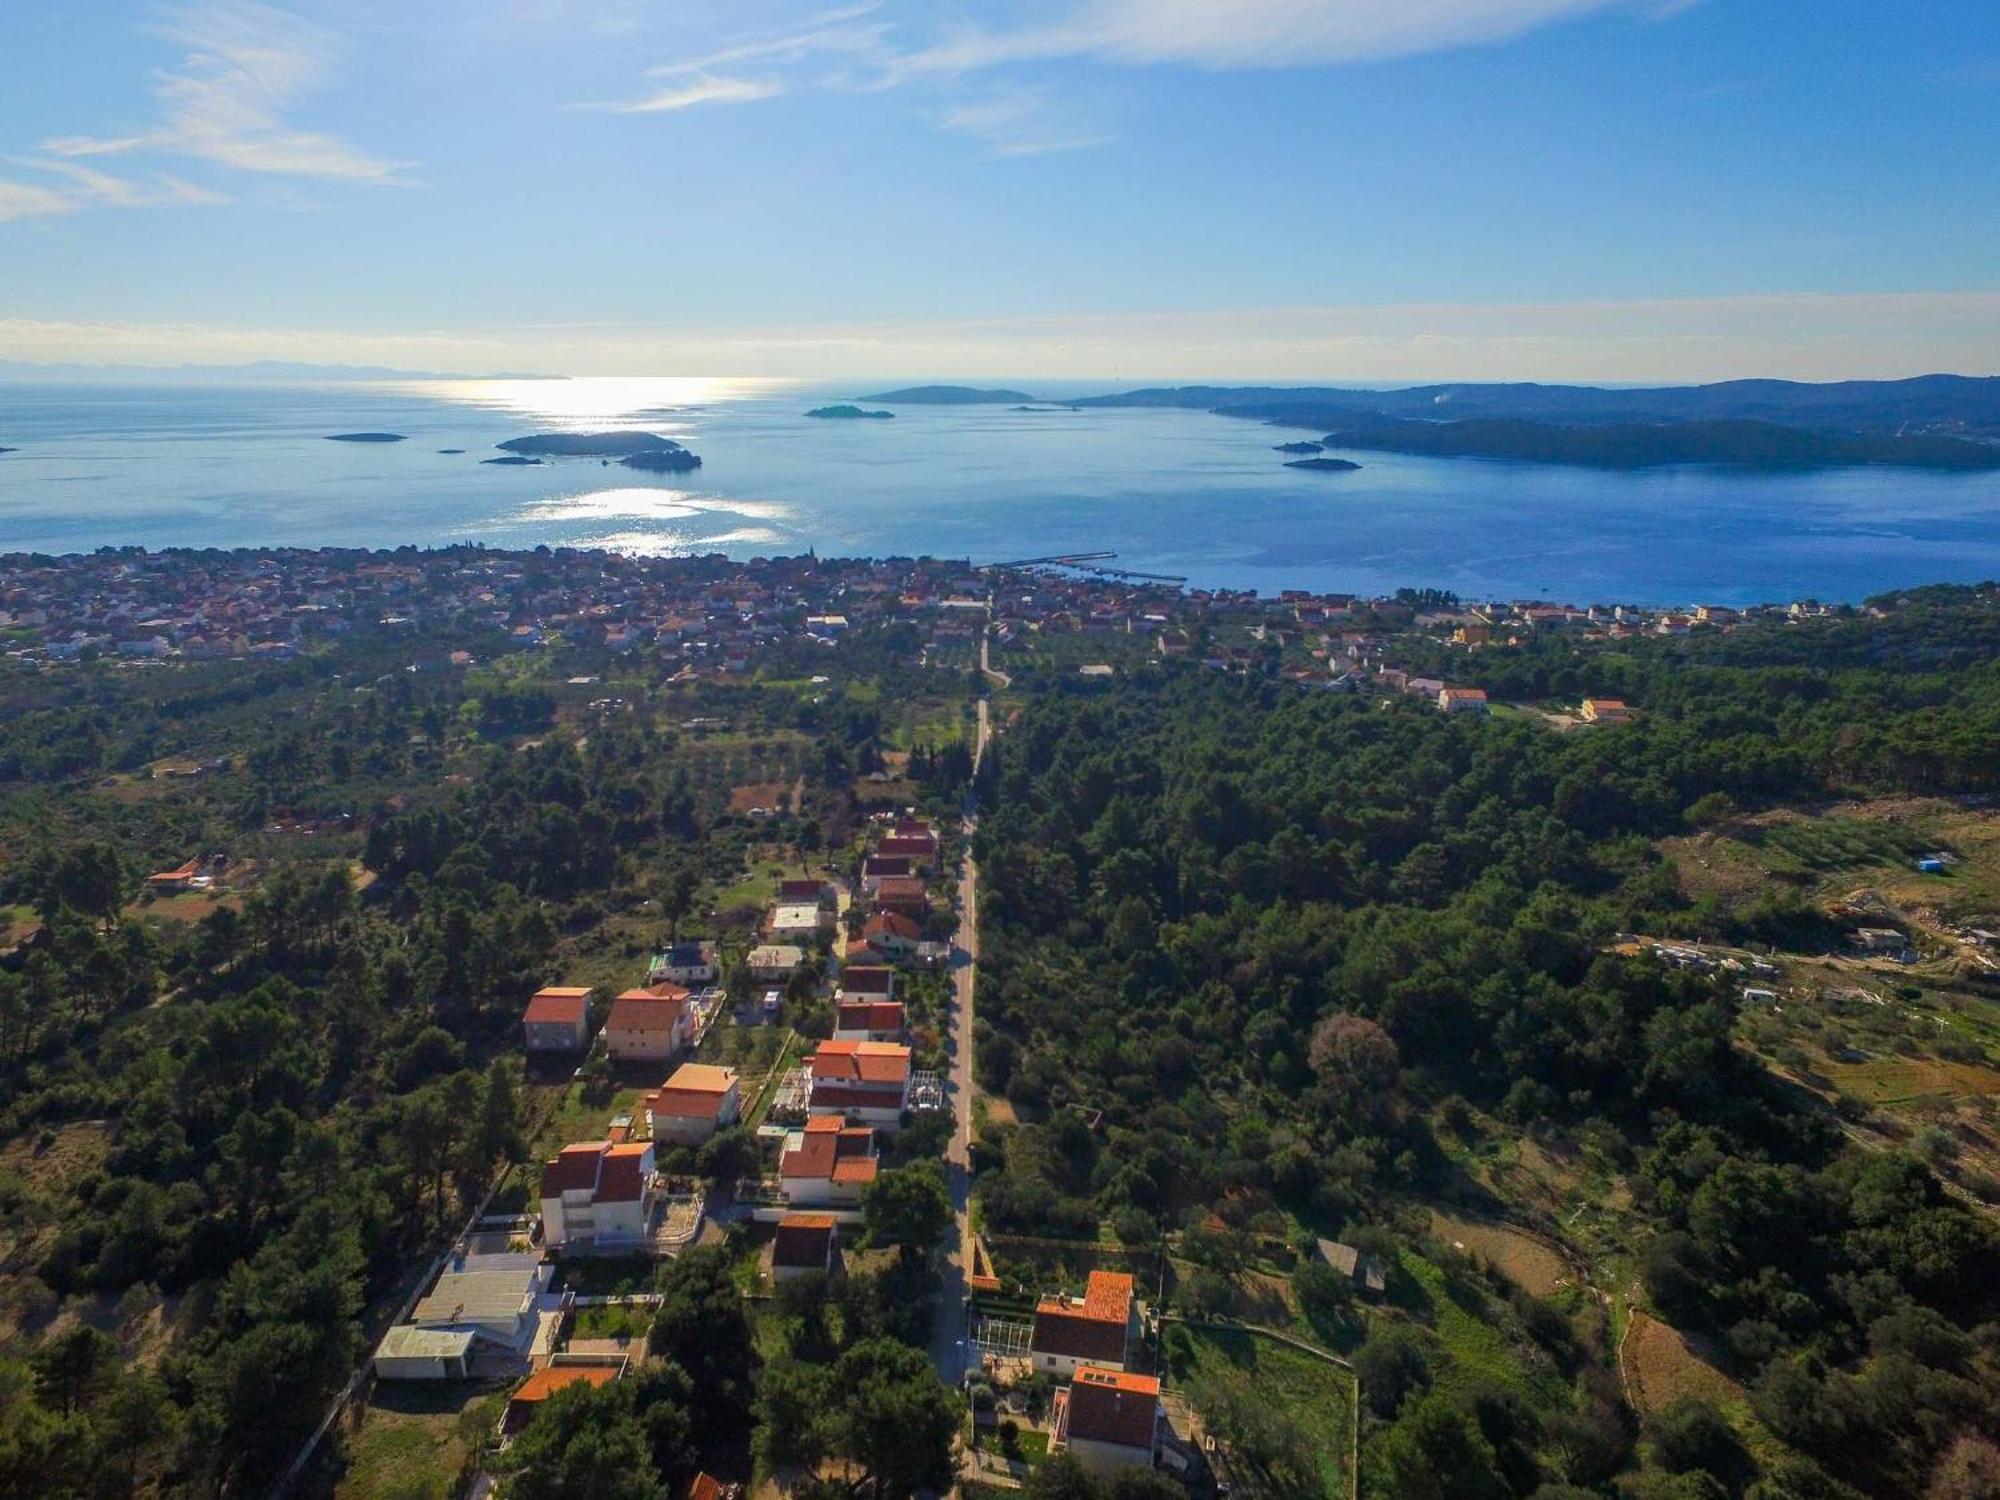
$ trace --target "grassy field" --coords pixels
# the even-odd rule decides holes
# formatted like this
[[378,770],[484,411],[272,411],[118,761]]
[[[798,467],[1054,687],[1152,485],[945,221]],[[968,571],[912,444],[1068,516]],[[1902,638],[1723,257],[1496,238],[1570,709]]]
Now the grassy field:
[[376,1398],[363,1412],[358,1426],[341,1439],[335,1461],[336,1476],[328,1493],[336,1500],[445,1500],[454,1493],[466,1463],[491,1434],[505,1406],[506,1393],[447,1383],[408,1382],[381,1387]]
[[1188,1335],[1184,1344],[1177,1336],[1173,1345],[1187,1351],[1186,1357],[1169,1369],[1169,1385],[1178,1390],[1198,1389],[1204,1374],[1232,1372],[1248,1377],[1291,1427],[1305,1436],[1320,1459],[1325,1493],[1330,1496],[1346,1495],[1350,1489],[1347,1474],[1356,1399],[1355,1382],[1351,1372],[1254,1331],[1180,1328],[1176,1332]]
[[1484,1381],[1514,1389],[1543,1409],[1566,1404],[1566,1387],[1550,1366],[1532,1370],[1524,1360],[1522,1346],[1510,1338],[1505,1326],[1496,1320],[1494,1306],[1449,1277],[1440,1266],[1406,1249],[1400,1258],[1406,1289],[1403,1300],[1419,1319],[1433,1330],[1449,1359],[1439,1371],[1439,1388],[1472,1390]]

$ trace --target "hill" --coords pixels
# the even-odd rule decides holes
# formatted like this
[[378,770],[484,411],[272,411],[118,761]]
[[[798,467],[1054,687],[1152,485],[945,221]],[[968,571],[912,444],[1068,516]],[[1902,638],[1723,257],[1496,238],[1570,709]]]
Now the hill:
[[904,388],[862,397],[860,400],[913,405],[946,405],[1009,404],[1033,401],[1034,397],[1024,392],[1006,389],[982,389],[952,385],[929,385]]
[[1376,417],[1342,423],[1322,439],[1327,447],[1615,468],[1638,468],[1680,464],[1717,464],[1750,468],[1814,468],[1859,465],[1888,465],[1933,469],[1980,470],[2000,468],[2000,446],[1941,436],[1836,435],[1757,421],[1731,420],[1565,426],[1515,419],[1479,419],[1453,422],[1415,421]]
[[1686,386],[1623,388],[1525,383],[1448,383],[1396,388],[1198,386],[1144,389],[1083,399],[1081,406],[1185,407],[1306,427],[1332,426],[1342,415],[1369,414],[1416,419],[1512,418],[1576,425],[1625,422],[1762,421],[1821,431],[1896,434],[1911,429],[2000,438],[2000,378],[1936,374],[1901,380],[1816,383],[1755,379]]

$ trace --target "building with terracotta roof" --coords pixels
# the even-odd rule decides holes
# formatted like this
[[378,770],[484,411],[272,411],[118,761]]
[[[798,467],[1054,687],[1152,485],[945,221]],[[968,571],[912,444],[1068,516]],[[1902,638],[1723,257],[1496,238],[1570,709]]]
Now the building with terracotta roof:
[[685,1062],[645,1101],[652,1120],[652,1137],[657,1143],[698,1144],[734,1124],[740,1118],[741,1100],[737,1070],[722,1066]]
[[1161,1417],[1160,1381],[1155,1377],[1095,1366],[1080,1367],[1066,1390],[1057,1393],[1052,1408],[1052,1448],[1067,1449],[1087,1471],[1104,1476],[1126,1467],[1152,1467],[1158,1458]]
[[626,990],[614,999],[603,1033],[608,1055],[614,1063],[669,1061],[690,1043],[693,1017],[689,991],[673,983],[661,983],[650,987]]
[[1629,707],[1623,700],[1612,698],[1583,698],[1580,707],[1580,717],[1586,722],[1602,724],[1621,724],[1629,721],[1632,715]]
[[906,1030],[905,1006],[900,1001],[844,998],[837,1004],[835,1027],[833,1039],[837,1041],[866,1041],[898,1043],[903,1040]]
[[573,1052],[585,1050],[589,1038],[588,1003],[589,989],[581,987],[548,986],[538,991],[531,999],[523,1015],[525,1048],[531,1052]]
[[866,1040],[830,1040],[819,1044],[810,1063],[811,1085],[808,1110],[811,1115],[850,1118],[887,1130],[899,1129],[908,1103],[912,1069],[912,1050],[905,1044]]
[[1121,1371],[1126,1364],[1136,1322],[1133,1278],[1129,1274],[1098,1270],[1090,1272],[1083,1298],[1045,1297],[1037,1304],[1030,1342],[1030,1355],[1034,1368],[1065,1380],[1087,1365]]
[[545,1245],[552,1251],[620,1245],[639,1246],[646,1241],[655,1200],[655,1150],[651,1141],[615,1143],[607,1140],[568,1145],[545,1164],[540,1194]]
[[1446,714],[1486,714],[1490,708],[1485,690],[1477,688],[1445,686],[1440,688],[1437,694],[1437,707]]
[[874,903],[878,911],[898,914],[920,923],[928,916],[930,907],[927,887],[921,878],[914,876],[885,876],[877,882],[873,895]]
[[927,831],[890,834],[879,841],[875,852],[878,857],[893,858],[909,858],[920,868],[929,868],[938,856],[938,841],[936,835]]
[[890,856],[872,855],[864,859],[861,874],[861,886],[864,892],[872,896],[878,892],[881,882],[889,877],[907,879],[914,876],[916,871],[915,862],[907,855]]
[[883,956],[891,958],[907,956],[919,949],[922,939],[922,928],[918,922],[900,913],[889,911],[878,911],[868,917],[863,928],[863,939],[867,946]]
[[777,1224],[771,1250],[771,1270],[774,1281],[781,1282],[810,1274],[830,1274],[836,1269],[838,1252],[838,1219],[831,1213],[797,1212],[786,1214]]
[[874,1132],[866,1126],[846,1126],[833,1117],[809,1119],[802,1129],[788,1133],[780,1157],[780,1179],[787,1202],[795,1207],[850,1208],[858,1206],[863,1189],[877,1177],[879,1164],[875,1154]]
[[839,976],[839,994],[841,999],[875,999],[886,1000],[894,998],[895,968],[885,965],[863,964],[848,964],[843,967]]
[[576,1385],[602,1386],[615,1382],[623,1372],[625,1362],[621,1361],[550,1365],[534,1372],[510,1397],[501,1425],[502,1436],[511,1438],[530,1422],[543,1403],[558,1391]]

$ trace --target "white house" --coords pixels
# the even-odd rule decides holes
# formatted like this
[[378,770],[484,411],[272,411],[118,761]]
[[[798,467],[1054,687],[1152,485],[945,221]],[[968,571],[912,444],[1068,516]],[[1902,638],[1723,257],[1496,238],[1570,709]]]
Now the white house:
[[540,1195],[545,1244],[553,1251],[625,1244],[637,1247],[646,1241],[655,1198],[654,1144],[599,1141],[568,1145],[545,1165]]
[[480,1342],[518,1354],[527,1351],[535,1335],[540,1300],[547,1293],[554,1268],[536,1252],[462,1257],[453,1261],[413,1311],[409,1325],[422,1330],[470,1333]]
[[812,1115],[852,1119],[887,1130],[899,1129],[908,1104],[913,1055],[908,1045],[864,1040],[832,1040],[820,1043],[812,1059],[809,1111]]
[[750,949],[744,961],[754,979],[764,983],[786,981],[805,964],[805,950],[793,944],[764,944]]
[[878,1176],[873,1131],[863,1126],[844,1126],[838,1119],[823,1117],[808,1120],[802,1129],[787,1134],[780,1158],[780,1179],[787,1202],[794,1207],[821,1208],[852,1208],[859,1205],[862,1190]]
[[391,1327],[375,1349],[372,1362],[376,1378],[384,1380],[441,1380],[466,1378],[477,1337],[471,1330],[431,1329],[402,1324]]
[[905,1006],[900,1001],[842,998],[837,1005],[833,1039],[837,1041],[865,1041],[899,1043],[904,1039],[906,1028]]
[[1066,1390],[1057,1393],[1052,1410],[1053,1424],[1052,1447],[1069,1451],[1086,1470],[1103,1477],[1123,1468],[1151,1468],[1157,1461],[1161,1420],[1160,1383],[1156,1377],[1097,1367],[1083,1367]]
[[690,988],[711,985],[717,981],[720,972],[715,944],[692,940],[674,943],[651,959],[648,971],[648,984],[652,985],[664,982]]

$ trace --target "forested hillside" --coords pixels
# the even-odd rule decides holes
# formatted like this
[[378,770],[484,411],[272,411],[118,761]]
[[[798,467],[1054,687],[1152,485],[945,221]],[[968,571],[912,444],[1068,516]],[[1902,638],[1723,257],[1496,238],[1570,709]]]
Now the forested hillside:
[[[1926,618],[1881,631],[1871,622],[1581,653],[1568,643],[1457,659],[1497,696],[1621,692],[1645,712],[1618,730],[1557,734],[1533,716],[1448,717],[1421,703],[1318,693],[1186,668],[1055,694],[1025,705],[985,776],[986,965],[978,1056],[981,1081],[1019,1122],[988,1129],[979,1188],[984,1221],[999,1235],[1094,1235],[1102,1223],[1130,1246],[1166,1240],[1184,1308],[1224,1307],[1319,1234],[1372,1246],[1396,1267],[1386,1303],[1358,1308],[1297,1269],[1293,1305],[1340,1347],[1356,1347],[1371,1409],[1363,1472],[1390,1495],[1580,1494],[1619,1479],[1621,1495],[1912,1495],[1994,1433],[2000,1390],[1990,1338],[2000,1254],[1989,1217],[1912,1155],[1859,1150],[1834,1115],[1799,1103],[1737,1039],[1742,980],[1667,966],[1620,935],[1680,931],[1696,914],[1657,842],[1736,810],[1873,790],[1987,791],[2000,765],[1991,615],[1944,602]],[[1634,1424],[1619,1395],[1620,1341],[1643,1307],[1709,1348],[1721,1398],[1675,1404]],[[1424,1215],[1468,1211],[1544,1235],[1573,1259],[1542,1297],[1469,1267]],[[1777,883],[1745,909],[1700,912],[1708,936],[1749,942],[1826,919]],[[1565,1162],[1559,1212],[1492,1191],[1526,1155]],[[1437,1278],[1509,1351],[1476,1359],[1452,1330]]]

